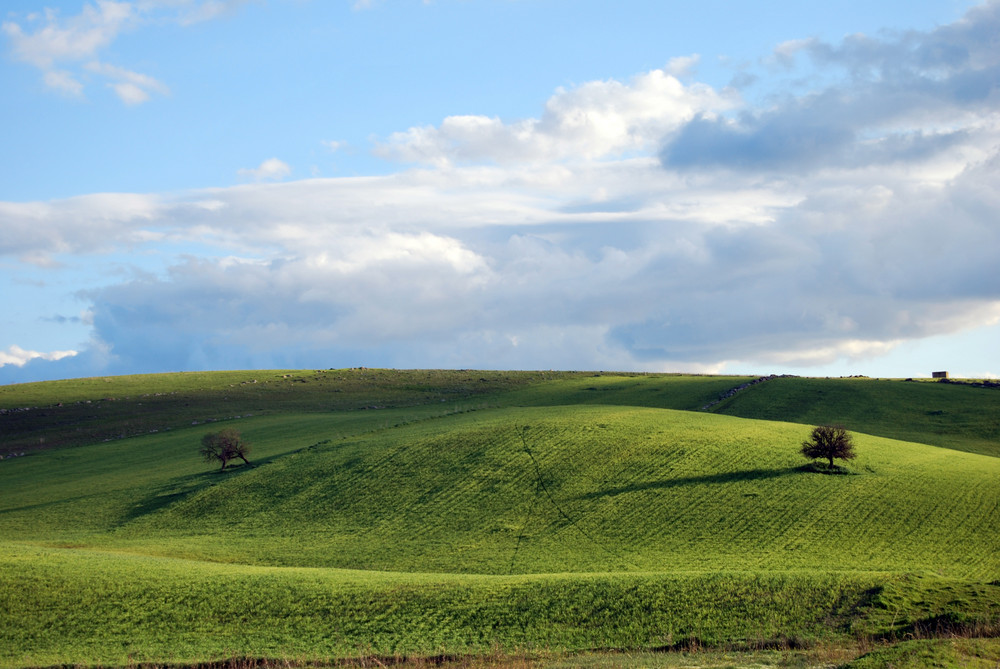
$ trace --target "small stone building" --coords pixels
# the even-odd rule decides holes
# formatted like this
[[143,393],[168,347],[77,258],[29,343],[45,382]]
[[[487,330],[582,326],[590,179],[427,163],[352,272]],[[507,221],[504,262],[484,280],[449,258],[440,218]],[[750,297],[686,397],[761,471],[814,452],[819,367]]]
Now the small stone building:
[[948,371],[936,371],[932,373],[932,379],[948,379]]

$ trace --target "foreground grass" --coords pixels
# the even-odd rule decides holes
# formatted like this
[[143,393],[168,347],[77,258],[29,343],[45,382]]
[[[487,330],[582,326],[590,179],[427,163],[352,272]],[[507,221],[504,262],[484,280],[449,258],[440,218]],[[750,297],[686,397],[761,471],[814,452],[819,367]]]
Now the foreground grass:
[[705,643],[738,637],[768,638],[790,629],[813,636],[823,633],[825,621],[841,607],[854,605],[879,580],[875,577],[750,576],[717,574],[681,577],[666,575],[556,575],[501,577],[385,573],[230,566],[149,557],[5,546],[0,563],[4,573],[0,636],[8,664],[46,665],[80,661],[115,663],[153,659],[178,661],[229,656],[330,658],[367,653],[381,655],[490,652],[491,648],[569,650],[612,647],[627,648],[658,647],[693,638]]
[[[469,669],[487,667],[504,667],[508,669],[602,669],[606,668],[627,669],[679,668],[692,669],[788,668],[803,669],[841,667],[845,669],[924,669],[928,667],[961,667],[967,669],[994,669],[1000,665],[1000,639],[954,637],[945,639],[922,639],[895,643],[864,641],[857,643],[826,643],[806,648],[741,649],[729,648],[718,649],[702,648],[668,652],[650,652],[638,651],[611,653],[605,652],[572,654],[567,656],[492,656],[458,659],[441,663],[442,669]],[[400,664],[399,669],[430,666],[429,662],[417,660]],[[354,666],[379,666],[374,658],[359,658]]]
[[[344,657],[535,652],[560,653],[598,648],[669,649],[738,642],[749,646],[817,643],[854,635],[888,633],[879,612],[899,605],[903,598],[922,597],[928,590],[925,579],[868,573],[812,574],[808,573],[588,574],[502,576],[380,573],[317,569],[234,566],[142,556],[0,544],[0,666],[40,666],[95,663],[117,665],[150,661],[180,663],[236,657],[287,658],[321,661]],[[964,614],[987,621],[997,616],[996,602],[982,595],[972,596],[967,586],[955,580],[946,584],[956,595],[968,597]],[[893,625],[920,623],[901,612]]]
[[953,637],[942,639],[929,639],[909,640],[896,644],[888,644],[877,647],[846,665],[850,669],[881,669],[889,667],[893,669],[923,669],[927,667],[962,667],[966,669],[994,669],[1000,665],[1000,639],[992,638],[972,638]]

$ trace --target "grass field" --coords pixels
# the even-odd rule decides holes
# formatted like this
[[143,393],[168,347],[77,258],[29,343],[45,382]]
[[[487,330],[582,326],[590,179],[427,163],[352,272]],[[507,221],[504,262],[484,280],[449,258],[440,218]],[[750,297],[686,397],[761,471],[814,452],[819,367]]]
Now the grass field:
[[753,391],[740,393],[718,405],[713,411],[734,416],[810,424],[841,424],[851,430],[1000,457],[1000,390],[934,382],[911,382],[862,378],[833,379],[777,378],[754,387]]
[[[131,377],[0,387],[0,454],[30,444],[25,456],[0,460],[0,667],[83,664],[188,663],[236,658],[303,661],[363,658],[479,657],[559,664],[565,652],[680,650],[695,646],[753,651],[867,644],[869,667],[929,656],[976,658],[974,646],[933,646],[932,638],[994,636],[1000,631],[1000,459],[991,455],[999,391],[948,385],[865,380],[771,379],[703,411],[698,410],[747,378],[655,375],[329,370],[243,373]],[[858,455],[841,476],[816,472],[797,452],[814,423],[830,419],[855,429]],[[220,473],[197,457],[199,438],[222,425],[239,427],[253,446],[251,462]],[[145,426],[142,434],[109,440],[120,419]],[[895,644],[905,638],[929,639],[911,647]],[[142,414],[153,397],[168,398]],[[997,647],[985,641],[985,663]],[[93,405],[114,406],[111,418]]]
[[436,413],[486,406],[595,404],[600,403],[694,409],[744,380],[739,377],[701,377],[635,374],[628,375],[572,372],[507,372],[456,370],[377,370],[357,368],[340,370],[288,370],[245,372],[208,372],[94,378],[0,386],[0,414],[4,429],[0,439],[0,453],[90,444],[239,417],[293,413],[322,413],[416,407]]

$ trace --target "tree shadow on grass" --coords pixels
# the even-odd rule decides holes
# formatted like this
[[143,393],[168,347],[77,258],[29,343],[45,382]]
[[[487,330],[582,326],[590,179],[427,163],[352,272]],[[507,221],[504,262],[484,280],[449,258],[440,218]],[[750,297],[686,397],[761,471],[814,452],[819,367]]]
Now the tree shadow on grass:
[[[212,485],[227,481],[230,477],[249,472],[258,467],[281,458],[285,453],[262,458],[254,459],[249,466],[242,463],[232,464],[224,472],[214,467],[198,473],[173,478],[164,483],[147,489],[146,496],[134,503],[122,517],[122,522],[129,522],[168,506]],[[93,494],[68,497],[14,507],[0,508],[0,515],[37,510],[64,505],[71,505],[92,498]]]
[[215,468],[202,472],[174,478],[150,491],[148,495],[134,504],[124,518],[125,522],[132,521],[183,500],[189,496],[210,486],[225,482],[232,476],[247,473],[260,466],[279,459],[281,454],[253,460],[251,464],[237,463],[228,466],[226,470]]
[[590,500],[644,491],[676,488],[693,485],[708,484],[722,484],[772,479],[798,474],[807,471],[804,466],[775,469],[757,469],[722,473],[699,476],[683,477],[652,481],[633,483],[629,485],[597,491],[578,496],[577,499]]
[[215,483],[218,471],[198,473],[172,479],[167,483],[152,489],[148,495],[133,505],[124,517],[125,522],[133,521],[143,516],[153,513],[211,485]]
[[827,475],[843,475],[850,476],[857,475],[857,472],[840,465],[835,464],[831,466],[825,462],[813,461],[801,467],[802,471],[822,474]]
[[16,513],[24,511],[33,511],[50,507],[58,506],[62,504],[78,502],[93,497],[90,495],[81,495],[77,496],[64,498],[15,507],[12,507],[0,509],[0,514]]

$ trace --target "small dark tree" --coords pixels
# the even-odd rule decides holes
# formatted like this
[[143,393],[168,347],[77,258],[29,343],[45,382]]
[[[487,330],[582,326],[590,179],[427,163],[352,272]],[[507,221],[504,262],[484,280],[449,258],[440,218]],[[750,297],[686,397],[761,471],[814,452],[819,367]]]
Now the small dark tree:
[[801,451],[804,456],[811,459],[826,458],[829,462],[829,466],[832,470],[834,465],[833,460],[838,459],[848,460],[856,457],[853,448],[853,442],[851,436],[844,427],[824,425],[813,428],[810,440],[802,443]]
[[221,463],[221,470],[225,469],[229,461],[240,458],[248,465],[250,464],[246,457],[250,450],[250,445],[243,440],[239,431],[233,428],[225,428],[219,432],[206,434],[202,439],[200,453],[207,462],[217,461]]

